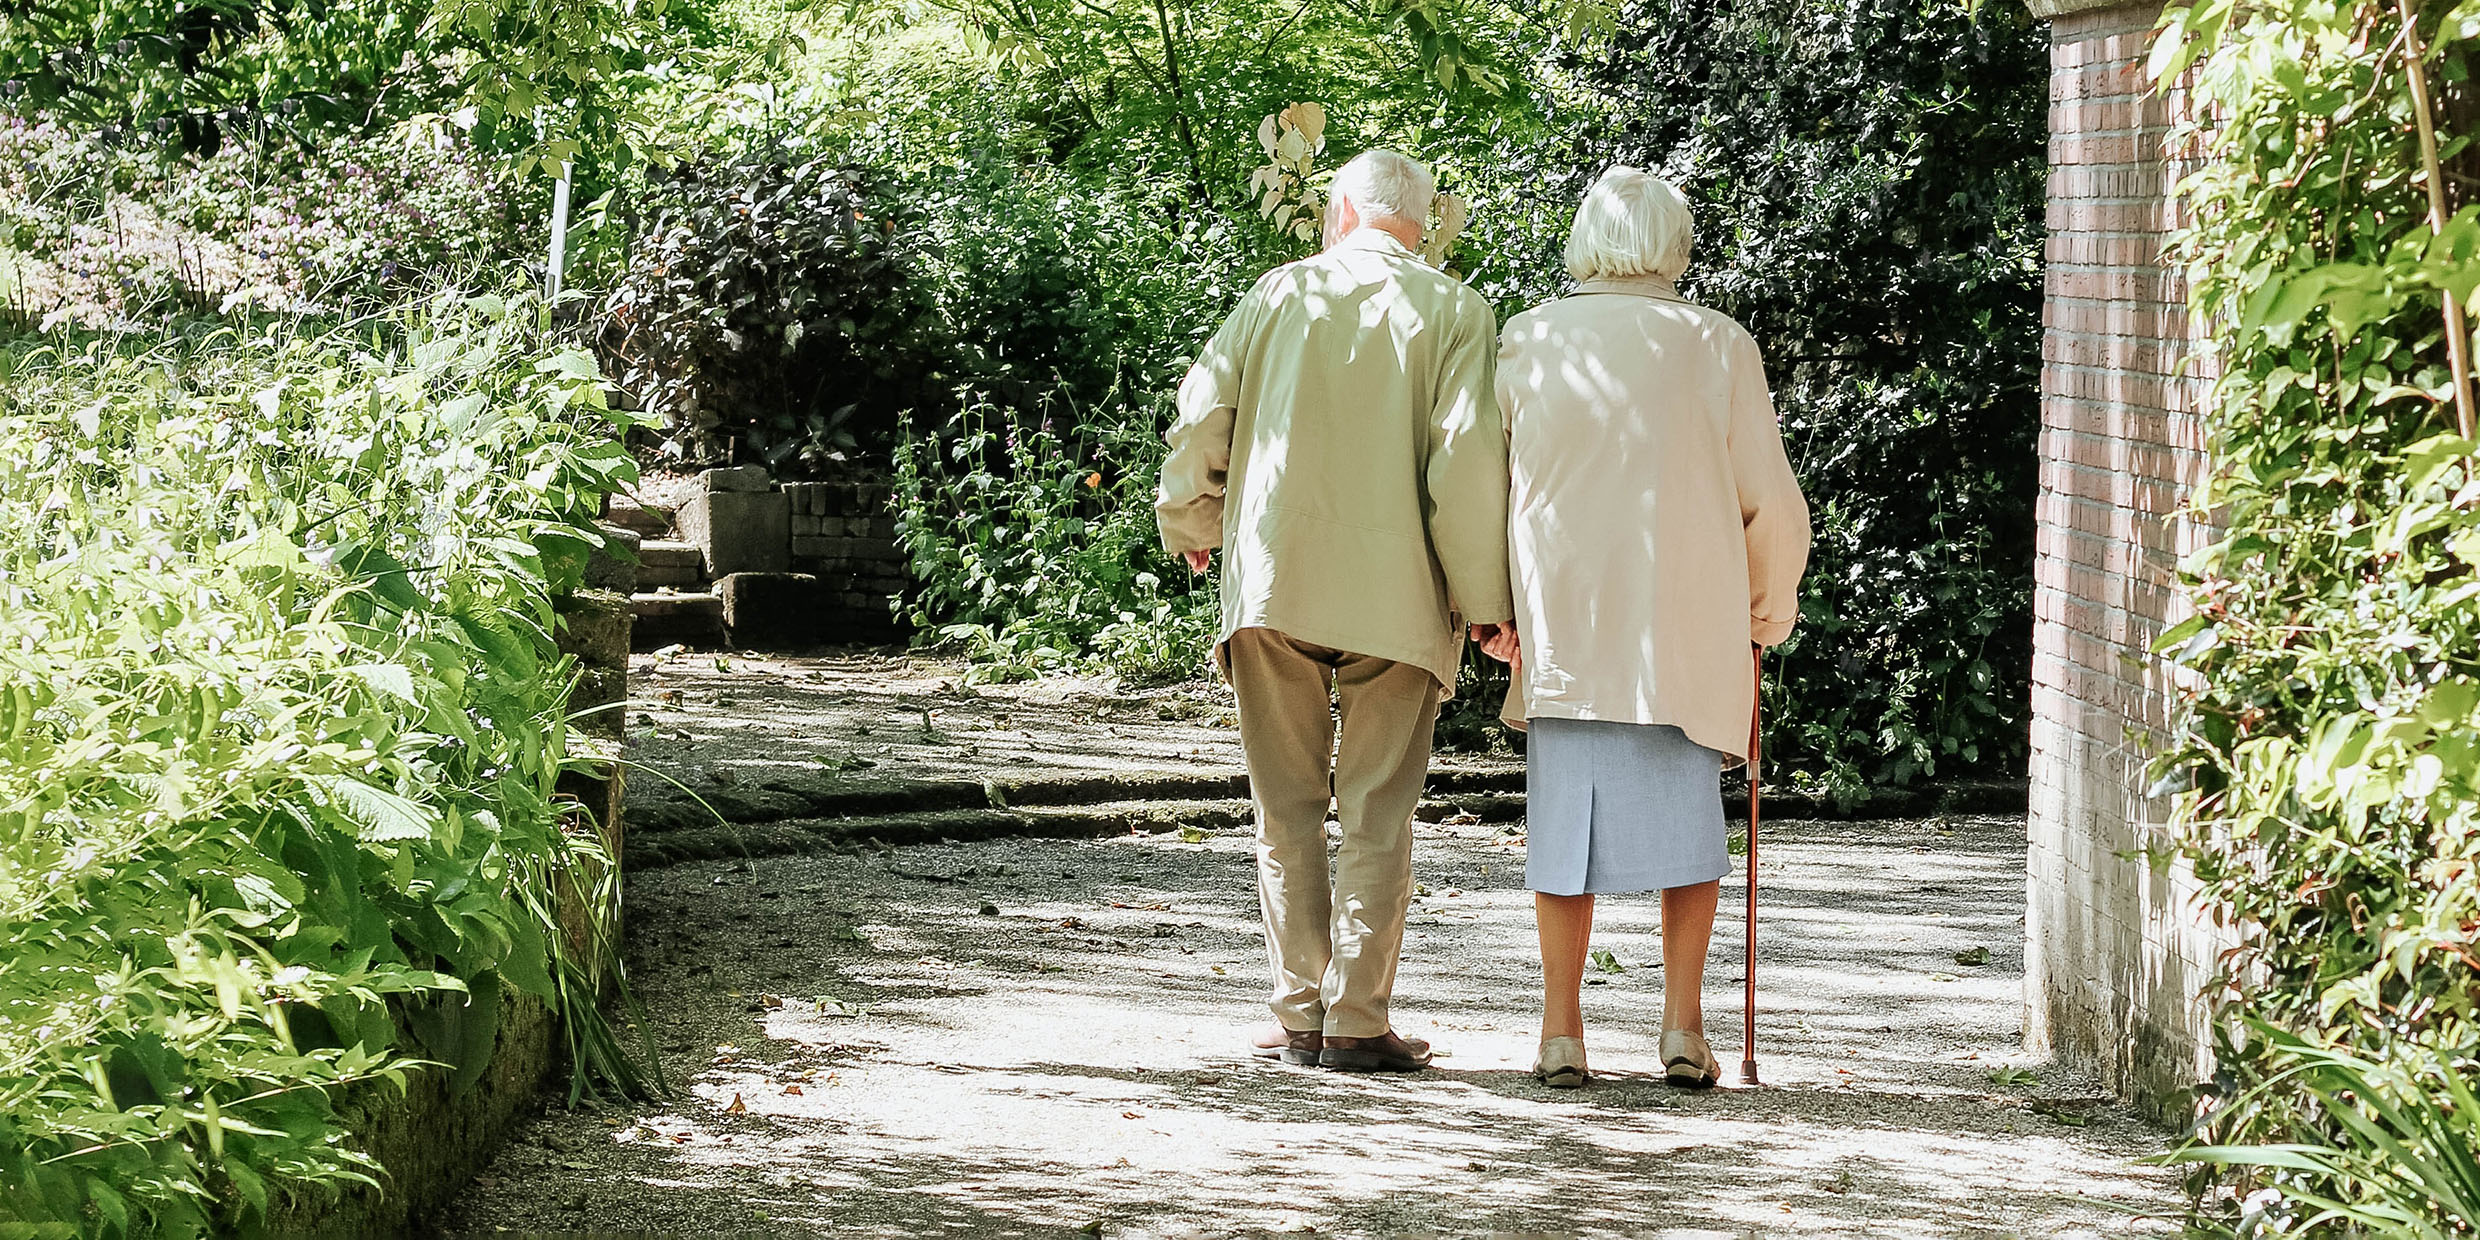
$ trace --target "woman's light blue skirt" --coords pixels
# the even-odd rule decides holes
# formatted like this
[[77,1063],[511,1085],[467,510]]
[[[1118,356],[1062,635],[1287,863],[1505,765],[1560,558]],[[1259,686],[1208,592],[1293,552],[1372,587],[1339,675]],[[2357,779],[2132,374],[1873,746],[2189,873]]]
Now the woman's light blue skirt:
[[1694,743],[1677,727],[1554,718],[1528,719],[1527,763],[1528,831],[1527,887],[1554,895],[1643,892],[1719,880],[1732,869],[1719,786],[1726,755]]

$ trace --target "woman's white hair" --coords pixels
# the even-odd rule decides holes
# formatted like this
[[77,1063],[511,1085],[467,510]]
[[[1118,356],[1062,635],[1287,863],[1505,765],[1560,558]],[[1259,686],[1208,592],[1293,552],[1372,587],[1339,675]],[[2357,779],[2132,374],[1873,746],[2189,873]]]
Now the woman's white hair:
[[1688,202],[1675,186],[1652,174],[1625,165],[1611,167],[1592,186],[1578,209],[1564,253],[1568,272],[1578,280],[1656,276],[1675,279],[1687,266],[1694,239],[1694,221]]
[[1426,226],[1435,189],[1434,176],[1428,167],[1406,156],[1386,149],[1373,149],[1358,155],[1338,169],[1329,186],[1330,219],[1334,203],[1348,198],[1364,223],[1391,217]]

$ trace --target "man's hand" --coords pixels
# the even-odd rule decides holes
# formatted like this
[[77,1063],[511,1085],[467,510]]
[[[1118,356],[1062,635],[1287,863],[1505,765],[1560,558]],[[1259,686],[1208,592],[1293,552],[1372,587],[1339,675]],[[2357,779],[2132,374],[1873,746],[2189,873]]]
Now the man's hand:
[[1203,575],[1210,570],[1211,552],[1207,550],[1191,550],[1183,553],[1182,557],[1193,575]]
[[1471,637],[1489,657],[1508,663],[1519,672],[1522,666],[1522,652],[1516,624],[1509,622],[1471,626]]

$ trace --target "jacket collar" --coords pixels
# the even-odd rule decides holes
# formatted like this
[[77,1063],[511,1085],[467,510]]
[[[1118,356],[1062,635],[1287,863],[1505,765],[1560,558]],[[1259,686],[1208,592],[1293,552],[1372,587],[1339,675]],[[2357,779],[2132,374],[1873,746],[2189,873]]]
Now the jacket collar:
[[1575,291],[1576,295],[1599,294],[1622,294],[1685,302],[1671,278],[1655,275],[1598,278],[1580,282]]

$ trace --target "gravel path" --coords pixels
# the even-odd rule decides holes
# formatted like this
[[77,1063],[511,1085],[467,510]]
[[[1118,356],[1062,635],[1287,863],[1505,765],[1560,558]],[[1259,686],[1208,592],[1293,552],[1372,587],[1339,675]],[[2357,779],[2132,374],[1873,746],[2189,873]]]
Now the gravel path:
[[[1265,981],[1247,839],[1234,831],[1091,840],[1002,840],[863,853],[684,864],[631,876],[631,970],[681,1094],[667,1102],[603,1113],[552,1111],[519,1137],[440,1226],[449,1233],[951,1237],[1362,1235],[2029,1237],[2172,1235],[2173,1177],[2135,1163],[2164,1139],[2076,1076],[2026,1060],[2020,1049],[2021,820],[1980,818],[1905,822],[1768,824],[1763,871],[1764,1089],[1685,1094],[1660,1084],[1652,1054],[1659,1014],[1658,921],[1650,897],[1606,899],[1598,942],[1624,971],[1598,974],[1586,997],[1596,1086],[1559,1094],[1530,1080],[1536,971],[1519,836],[1488,825],[1421,826],[1415,864],[1427,894],[1417,902],[1397,997],[1398,1028],[1438,1042],[1439,1066],[1415,1077],[1362,1078],[1255,1062],[1240,1049]],[[1718,1055],[1736,1064],[1738,936],[1718,934],[1709,1002]]]

